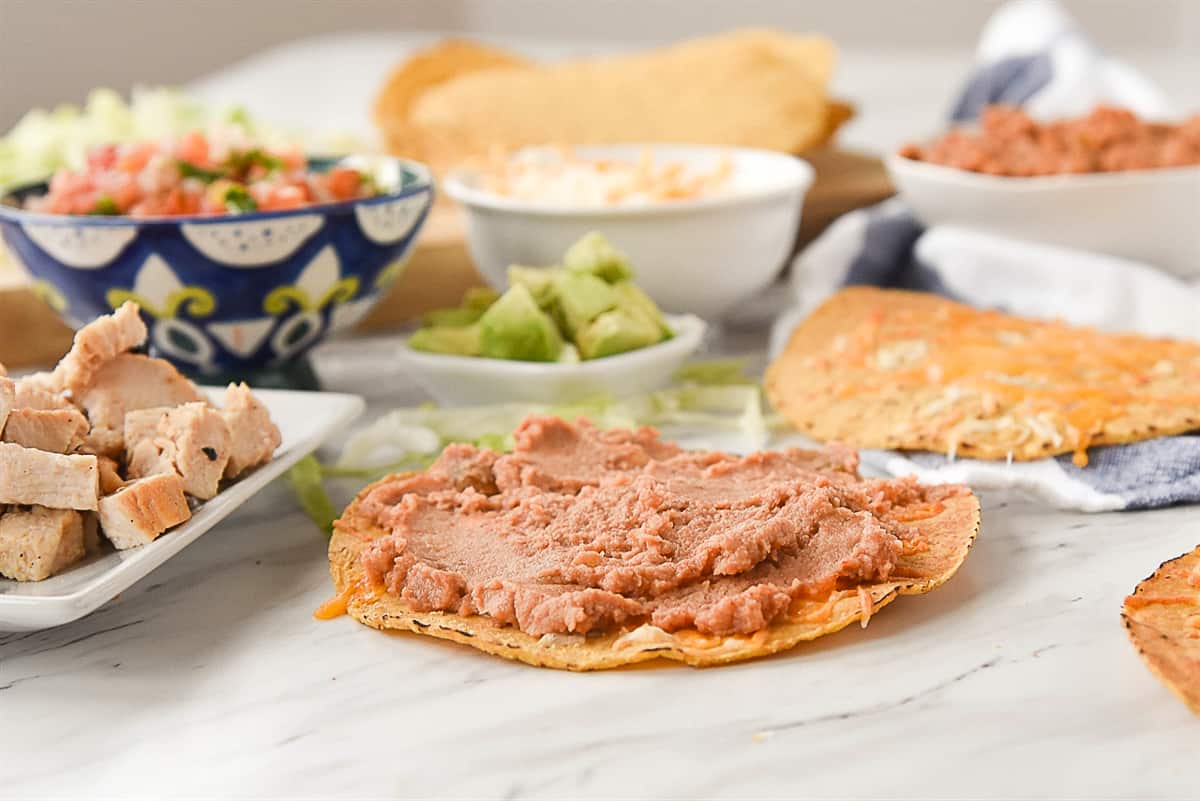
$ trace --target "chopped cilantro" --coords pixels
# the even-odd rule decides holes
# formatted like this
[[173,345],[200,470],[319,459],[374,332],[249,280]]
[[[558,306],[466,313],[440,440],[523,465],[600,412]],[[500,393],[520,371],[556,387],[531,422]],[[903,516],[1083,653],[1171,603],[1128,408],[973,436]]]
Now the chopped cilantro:
[[224,204],[227,210],[232,213],[246,213],[258,210],[258,205],[245,187],[240,185],[234,185],[225,191],[223,199]]
[[109,216],[119,216],[121,212],[113,198],[107,194],[103,194],[98,197],[94,206],[90,214],[94,215]]
[[260,148],[254,148],[244,151],[231,153],[224,162],[225,167],[235,175],[244,176],[254,166],[260,166],[269,172],[280,170],[284,167],[284,162],[280,159],[269,154]]
[[182,177],[187,178],[195,178],[207,183],[211,183],[224,176],[220,171],[211,170],[200,167],[183,160],[177,160],[177,166]]

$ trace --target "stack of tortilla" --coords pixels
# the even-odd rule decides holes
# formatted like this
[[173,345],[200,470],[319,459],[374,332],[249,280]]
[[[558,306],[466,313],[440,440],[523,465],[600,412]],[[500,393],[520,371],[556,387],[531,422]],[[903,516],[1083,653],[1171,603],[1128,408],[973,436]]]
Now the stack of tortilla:
[[799,154],[825,142],[853,114],[850,106],[830,100],[826,89],[835,63],[835,46],[824,37],[792,35],[768,30],[742,30],[634,54],[553,64],[536,64],[514,53],[466,41],[446,41],[410,57],[391,74],[376,102],[375,116],[389,151],[431,164],[438,173],[464,161],[503,150],[543,144],[689,143],[757,147]]

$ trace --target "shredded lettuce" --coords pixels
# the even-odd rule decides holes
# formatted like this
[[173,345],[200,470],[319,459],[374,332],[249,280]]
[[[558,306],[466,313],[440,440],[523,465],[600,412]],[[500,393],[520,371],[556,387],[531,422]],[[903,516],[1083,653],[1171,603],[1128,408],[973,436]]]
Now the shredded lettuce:
[[733,385],[756,385],[756,381],[746,373],[746,360],[732,358],[692,362],[681,367],[675,374],[675,379],[682,383],[712,386]]
[[303,510],[323,532],[329,535],[333,530],[333,523],[338,514],[322,482],[322,466],[314,456],[310,455],[300,460],[286,474],[288,484]]

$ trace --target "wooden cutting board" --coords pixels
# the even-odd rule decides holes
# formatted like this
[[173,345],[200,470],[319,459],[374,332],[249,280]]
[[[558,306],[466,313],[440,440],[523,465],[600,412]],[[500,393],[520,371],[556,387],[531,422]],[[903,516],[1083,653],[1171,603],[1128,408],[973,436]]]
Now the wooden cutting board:
[[[402,276],[378,305],[359,325],[360,330],[383,330],[401,325],[432,308],[456,305],[465,289],[483,283],[467,251],[460,212],[453,204],[435,207]],[[879,201],[894,193],[882,161],[870,155],[830,148],[808,152],[804,157],[815,168],[817,179],[806,197],[797,247],[807,244],[841,214]],[[70,346],[72,331],[55,313],[30,291],[27,277],[0,254],[0,362],[12,369],[54,364]]]

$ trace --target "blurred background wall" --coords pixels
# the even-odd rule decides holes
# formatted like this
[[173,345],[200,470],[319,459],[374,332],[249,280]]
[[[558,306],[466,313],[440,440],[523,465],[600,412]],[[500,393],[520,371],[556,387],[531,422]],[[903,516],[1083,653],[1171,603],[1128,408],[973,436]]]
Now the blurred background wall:
[[[81,100],[89,88],[103,85],[125,90],[135,83],[183,83],[278,44],[301,38],[341,32],[423,31],[637,44],[669,40],[744,25],[761,24],[824,32],[846,49],[970,50],[982,23],[1001,0],[390,0],[0,0],[0,130],[6,129],[30,106]],[[1159,59],[1200,52],[1200,0],[1064,0],[1064,5],[1083,22],[1099,44],[1119,54],[1152,53]]]

